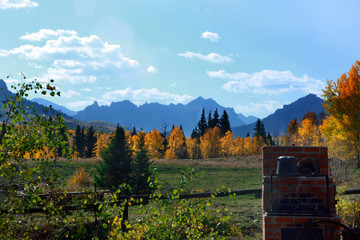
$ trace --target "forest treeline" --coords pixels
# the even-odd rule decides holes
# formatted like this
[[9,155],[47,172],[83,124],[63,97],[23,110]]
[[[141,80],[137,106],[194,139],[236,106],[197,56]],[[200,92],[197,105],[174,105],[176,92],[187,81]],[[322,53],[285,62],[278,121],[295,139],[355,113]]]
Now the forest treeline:
[[[303,116],[301,120],[294,119],[288,124],[286,133],[281,136],[274,137],[266,130],[264,125],[259,118],[255,125],[253,137],[248,134],[246,138],[238,137],[234,137],[228,120],[226,110],[219,119],[216,111],[205,118],[205,110],[203,110],[202,116],[189,137],[185,136],[181,126],[173,126],[168,131],[166,124],[161,131],[154,129],[151,132],[137,131],[135,127],[131,130],[125,131],[125,136],[127,144],[134,153],[139,151],[140,139],[143,137],[145,141],[145,147],[152,159],[162,158],[171,159],[181,159],[190,158],[194,159],[209,158],[227,157],[248,156],[261,154],[261,150],[262,146],[277,145],[318,146],[324,146],[332,142],[328,136],[328,132],[329,122],[324,114],[317,115],[313,112],[309,112]],[[69,147],[73,149],[72,158],[82,158],[101,157],[101,153],[107,148],[110,143],[113,134],[97,132],[91,127],[87,129],[82,128],[78,125],[76,130],[67,130],[67,134],[61,137],[67,139]],[[347,146],[345,141],[340,150],[335,143],[331,148],[331,155],[345,157],[343,150]],[[62,156],[61,149],[51,154],[60,157]],[[346,156],[350,157],[354,153],[350,150],[346,150]]]

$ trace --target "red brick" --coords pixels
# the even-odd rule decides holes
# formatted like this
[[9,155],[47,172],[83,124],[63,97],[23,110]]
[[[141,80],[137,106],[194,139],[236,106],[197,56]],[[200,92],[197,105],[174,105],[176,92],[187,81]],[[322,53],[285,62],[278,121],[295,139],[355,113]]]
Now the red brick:
[[304,152],[315,152],[313,153],[318,152],[320,151],[320,148],[318,147],[305,147],[304,150]]
[[314,192],[318,192],[326,190],[325,189],[325,187],[323,186],[309,186],[309,191]]
[[293,217],[276,217],[275,220],[276,223],[293,223]]
[[299,161],[304,158],[311,158],[312,157],[311,154],[305,153],[299,153],[294,156],[299,160],[297,161]]
[[266,161],[276,161],[278,157],[284,155],[280,153],[267,152],[269,153],[264,153],[263,155],[263,159],[264,163]]
[[267,150],[271,152],[277,152],[282,153],[286,152],[287,148],[288,147],[269,147]]
[[316,182],[312,179],[300,179],[300,184],[303,185],[314,185],[315,183]]
[[303,151],[303,147],[288,147],[287,151],[291,153],[296,152],[302,153]]
[[321,154],[313,154],[313,157],[317,159],[328,159],[328,155],[323,153]]
[[276,186],[276,188],[274,190],[282,192],[286,192],[291,191],[290,186]]
[[326,152],[327,154],[328,149],[325,147],[321,147],[320,150],[320,152]]
[[322,179],[318,180],[316,182],[317,185],[325,185],[326,184],[326,180]]
[[279,223],[275,224],[267,224],[265,225],[266,229],[268,229],[271,230],[269,229],[277,230],[281,228],[281,224]]
[[298,183],[297,179],[291,178],[289,179],[283,179],[281,182],[281,184],[293,185]]
[[312,218],[297,217],[294,217],[294,223],[307,223],[313,220],[312,219]]

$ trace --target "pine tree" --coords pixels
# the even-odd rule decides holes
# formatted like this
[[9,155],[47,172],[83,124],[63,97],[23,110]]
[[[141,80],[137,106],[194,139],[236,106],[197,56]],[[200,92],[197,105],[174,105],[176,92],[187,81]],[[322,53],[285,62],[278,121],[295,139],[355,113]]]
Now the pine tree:
[[275,144],[271,135],[269,131],[267,135],[267,139],[268,143],[272,146],[275,145]]
[[213,128],[213,126],[212,113],[210,109],[209,112],[207,122],[207,128]]
[[220,119],[219,121],[219,116],[217,108],[216,108],[213,115],[212,122],[212,128],[216,126],[219,127]]
[[131,131],[131,136],[137,135],[137,131],[134,125],[132,132]]
[[228,114],[227,114],[226,110],[224,110],[220,120],[219,126],[221,133],[222,137],[223,136],[229,131],[231,131],[230,123]]
[[87,131],[85,137],[85,154],[86,158],[91,158],[96,155],[95,154],[97,139],[93,126],[91,126]]
[[256,122],[255,126],[254,131],[253,137],[260,137],[262,134],[262,124],[260,119],[259,118]]
[[203,107],[201,117],[197,125],[197,126],[200,136],[203,136],[205,133],[208,126],[206,122],[205,111],[205,110]]
[[74,138],[74,151],[75,149],[78,153],[80,158],[83,158],[85,155],[85,138],[84,129],[77,125],[77,126]]
[[195,139],[193,138],[199,138],[199,131],[197,127],[197,125],[193,130],[191,134],[191,138]]
[[148,179],[152,177],[153,173],[151,168],[152,164],[150,161],[150,157],[145,145],[145,136],[144,132],[140,132],[138,136],[139,138],[138,147],[139,151],[136,151],[135,156],[133,161],[132,184],[131,184],[135,194],[150,194],[152,189],[149,185]]
[[95,178],[96,183],[102,187],[108,188],[113,190],[118,188],[123,183],[127,184],[131,184],[132,160],[132,152],[129,147],[126,140],[125,136],[125,132],[123,128],[118,125],[113,136],[109,145],[101,154],[103,161],[97,168],[97,174]]

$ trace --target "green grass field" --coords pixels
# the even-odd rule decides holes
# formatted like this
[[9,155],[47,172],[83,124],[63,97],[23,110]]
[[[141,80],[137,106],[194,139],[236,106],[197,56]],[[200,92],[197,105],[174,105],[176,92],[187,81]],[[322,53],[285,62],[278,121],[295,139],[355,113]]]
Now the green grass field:
[[[239,190],[260,189],[262,184],[261,162],[258,155],[254,157],[209,159],[205,160],[172,160],[160,159],[154,161],[154,166],[158,175],[159,182],[162,186],[162,191],[170,191],[175,188],[179,187],[182,171],[186,172],[190,168],[194,170],[201,175],[184,185],[184,193],[215,192],[219,190],[222,191],[224,186],[226,190],[229,188],[233,191]],[[254,194],[238,196],[234,198],[226,197],[212,199],[211,207],[213,210],[227,208],[232,215],[231,222],[235,224],[240,228],[244,235],[242,239],[260,239],[262,230],[261,197]],[[65,179],[69,179],[74,174],[77,167],[83,167],[88,173],[93,173],[99,159],[79,159],[68,162],[66,161],[60,161],[54,165]],[[360,189],[360,169],[353,168],[350,171],[351,175],[351,179],[347,184],[349,189]],[[135,206],[130,211],[130,219],[135,219],[137,215]]]

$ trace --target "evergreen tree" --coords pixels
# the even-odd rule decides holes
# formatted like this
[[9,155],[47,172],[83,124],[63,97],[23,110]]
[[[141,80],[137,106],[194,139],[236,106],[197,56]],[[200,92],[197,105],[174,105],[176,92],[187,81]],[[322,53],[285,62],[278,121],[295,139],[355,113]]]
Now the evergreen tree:
[[258,119],[255,125],[254,132],[253,138],[254,137],[262,137],[262,138],[265,144],[267,142],[266,137],[266,133],[264,125],[261,121],[262,120]]
[[210,109],[209,112],[207,122],[207,128],[213,128],[213,126],[212,113]]
[[[179,153],[179,158],[182,159],[186,159],[188,158],[188,154],[186,142],[186,138],[184,134],[183,135],[183,143],[181,145]],[[183,133],[182,129],[180,129],[182,133]]]
[[219,116],[217,108],[216,108],[213,115],[212,122],[212,128],[216,126],[219,127],[220,119],[219,121]]
[[193,138],[199,138],[199,131],[197,127],[197,125],[193,130],[191,134],[191,138],[195,139]]
[[132,184],[132,188],[135,194],[150,194],[152,189],[149,185],[148,179],[152,177],[153,176],[152,169],[152,164],[150,161],[150,157],[146,148],[145,143],[145,136],[144,132],[142,132],[138,134],[139,139],[138,146],[139,150],[135,152],[135,156],[133,161]]
[[262,124],[260,119],[259,118],[256,122],[255,126],[254,131],[253,137],[260,137],[262,134]]
[[201,137],[202,136],[205,134],[205,133],[208,126],[207,126],[205,114],[205,110],[203,107],[201,117],[197,125],[198,131]]
[[163,148],[164,149],[160,150],[162,156],[165,156],[165,153],[167,149],[168,145],[167,134],[167,130],[168,124],[164,123],[162,125],[162,132],[161,134],[163,138]]
[[74,151],[75,149],[78,153],[80,158],[83,158],[85,155],[85,138],[84,129],[77,125],[76,132],[75,130],[74,143]]
[[248,132],[247,131],[247,136],[245,137],[250,137],[250,133]]
[[85,148],[85,154],[86,158],[91,158],[96,155],[95,154],[97,139],[93,126],[91,126],[86,133]]
[[221,133],[222,137],[223,136],[227,133],[225,132],[231,131],[230,123],[228,114],[227,114],[226,110],[224,110],[220,120],[219,126]]
[[261,123],[261,133],[260,131],[261,137],[262,137],[264,142],[267,143],[266,133],[265,128],[263,123]]
[[100,154],[103,160],[97,168],[97,174],[95,178],[96,183],[100,186],[114,190],[118,188],[122,183],[131,184],[132,160],[132,152],[126,141],[124,129],[118,125],[108,147]]
[[272,137],[270,133],[271,132],[268,132],[267,139],[268,143],[272,146],[275,145],[275,142],[274,142]]
[[132,132],[131,131],[131,136],[133,136],[137,135],[137,131],[134,125]]

